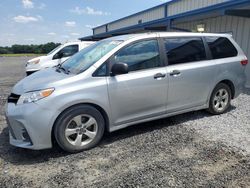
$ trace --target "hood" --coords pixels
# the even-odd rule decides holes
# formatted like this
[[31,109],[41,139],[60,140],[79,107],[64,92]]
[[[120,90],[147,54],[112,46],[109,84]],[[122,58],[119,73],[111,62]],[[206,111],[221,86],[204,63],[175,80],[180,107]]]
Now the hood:
[[48,68],[43,70],[42,70],[35,73],[23,79],[16,84],[13,89],[12,92],[13,93],[20,95],[26,92],[38,90],[42,89],[46,89],[50,87],[53,87],[53,83],[54,83],[73,76],[74,75],[69,75],[62,73],[56,72],[55,68]]

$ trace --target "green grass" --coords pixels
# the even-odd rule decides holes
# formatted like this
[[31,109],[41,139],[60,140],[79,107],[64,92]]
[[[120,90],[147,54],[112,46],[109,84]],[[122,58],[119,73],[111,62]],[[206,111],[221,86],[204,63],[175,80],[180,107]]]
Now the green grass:
[[35,54],[25,53],[23,54],[0,54],[0,57],[15,57],[26,56],[30,57],[28,56],[41,56],[46,54]]

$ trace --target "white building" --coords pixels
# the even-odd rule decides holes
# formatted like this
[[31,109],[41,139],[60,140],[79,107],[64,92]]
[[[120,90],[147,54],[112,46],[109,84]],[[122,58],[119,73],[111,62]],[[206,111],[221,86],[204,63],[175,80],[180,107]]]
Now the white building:
[[[235,39],[247,55],[250,61],[250,0],[174,0],[160,5],[114,21],[97,27],[93,29],[93,35],[91,36],[81,38],[81,40],[98,40],[117,35],[149,31],[183,31],[202,32],[225,33],[231,33]],[[246,73],[248,78],[247,87],[250,87],[250,65],[248,65]]]

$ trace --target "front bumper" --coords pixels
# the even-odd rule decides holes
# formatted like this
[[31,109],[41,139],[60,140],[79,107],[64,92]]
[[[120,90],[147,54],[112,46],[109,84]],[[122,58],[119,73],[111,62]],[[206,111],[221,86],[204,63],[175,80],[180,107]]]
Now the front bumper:
[[25,67],[26,73],[39,71],[41,68],[40,64],[31,64],[27,63]]
[[18,147],[32,149],[36,150],[43,149],[51,148],[52,146],[51,135],[53,124],[55,120],[56,115],[50,109],[44,108],[35,103],[31,103],[19,105],[12,103],[8,103],[6,107],[6,118],[9,128],[10,132],[9,137],[11,145]]
[[26,76],[28,76],[38,71],[39,70],[35,70],[33,71],[28,71],[26,72]]

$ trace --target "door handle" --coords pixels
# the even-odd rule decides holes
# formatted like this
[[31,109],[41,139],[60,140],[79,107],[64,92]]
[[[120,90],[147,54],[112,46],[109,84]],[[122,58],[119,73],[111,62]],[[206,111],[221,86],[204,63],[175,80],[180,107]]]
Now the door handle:
[[154,75],[154,79],[163,78],[167,75],[162,73],[158,73]]
[[172,70],[174,71],[170,72],[170,76],[175,76],[180,75],[181,72],[178,70]]

